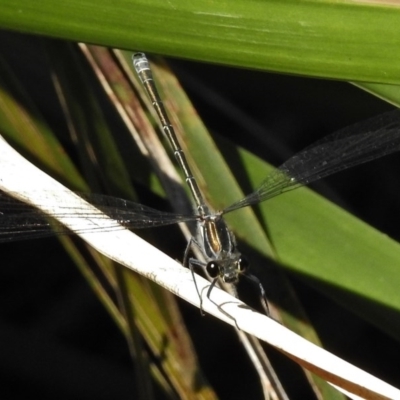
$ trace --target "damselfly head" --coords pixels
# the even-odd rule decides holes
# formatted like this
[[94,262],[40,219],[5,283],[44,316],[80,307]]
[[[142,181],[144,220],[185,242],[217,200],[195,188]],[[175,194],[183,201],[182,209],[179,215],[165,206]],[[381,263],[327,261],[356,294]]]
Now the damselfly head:
[[246,271],[249,265],[247,258],[243,257],[240,253],[236,252],[228,254],[221,254],[221,257],[217,260],[213,260],[208,262],[206,266],[206,270],[211,278],[215,278],[219,277],[226,283],[234,284],[238,282],[239,276]]

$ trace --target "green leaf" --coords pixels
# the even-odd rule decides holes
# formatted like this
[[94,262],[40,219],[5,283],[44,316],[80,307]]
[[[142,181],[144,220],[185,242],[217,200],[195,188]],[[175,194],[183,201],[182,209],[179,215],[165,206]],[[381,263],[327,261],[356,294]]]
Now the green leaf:
[[399,21],[400,9],[396,3],[307,0],[280,1],[238,0],[227,2],[211,2],[204,0],[185,1],[181,0],[120,0],[111,2],[106,0],[70,0],[62,3],[50,0],[40,2],[3,0],[0,5],[0,27],[25,32],[128,49],[135,49],[167,55],[224,64],[297,74],[349,80],[388,83],[399,83],[400,71]]

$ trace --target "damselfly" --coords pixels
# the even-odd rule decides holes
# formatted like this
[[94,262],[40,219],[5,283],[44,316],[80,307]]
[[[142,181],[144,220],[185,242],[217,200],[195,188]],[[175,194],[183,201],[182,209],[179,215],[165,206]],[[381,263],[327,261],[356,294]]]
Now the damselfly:
[[[183,264],[190,268],[194,277],[194,268],[203,267],[213,280],[207,293],[209,298],[212,289],[219,278],[230,284],[236,284],[241,274],[257,284],[268,309],[263,287],[257,278],[248,272],[246,260],[237,249],[235,237],[224,221],[223,216],[228,213],[244,207],[262,202],[285,192],[316,181],[334,173],[400,150],[400,112],[396,111],[387,113],[344,129],[328,136],[308,147],[292,157],[266,177],[259,187],[252,193],[221,211],[215,212],[208,207],[193,174],[158,94],[147,59],[143,53],[137,53],[133,59],[134,66],[151,100],[160,120],[162,128],[172,147],[175,156],[184,174],[195,204],[195,212],[190,215],[170,213],[153,209],[144,205],[108,196],[90,194],[81,196],[114,220],[105,230],[120,229],[121,225],[131,229],[136,229],[162,226],[181,222],[196,221],[198,226],[197,236],[191,238],[185,250]],[[72,233],[60,224],[50,222],[42,212],[20,202],[0,192],[0,242],[60,234]],[[205,259],[201,260],[192,257],[191,252],[195,246],[199,249]],[[73,216],[76,210],[63,203],[64,210],[63,215]],[[57,218],[57,213],[49,213],[52,217]]]

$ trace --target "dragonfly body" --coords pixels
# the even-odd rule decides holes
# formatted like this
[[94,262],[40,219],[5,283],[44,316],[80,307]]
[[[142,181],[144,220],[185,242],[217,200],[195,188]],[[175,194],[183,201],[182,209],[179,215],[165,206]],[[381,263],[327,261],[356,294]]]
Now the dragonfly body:
[[[203,266],[213,281],[208,294],[208,298],[212,288],[216,283],[217,279],[221,278],[225,283],[238,283],[239,275],[245,272],[247,266],[236,247],[236,241],[233,234],[229,229],[222,217],[222,213],[216,214],[210,212],[185,156],[158,93],[147,58],[143,53],[136,53],[133,58],[133,63],[137,73],[149,96],[160,120],[163,131],[170,143],[175,156],[184,174],[198,213],[198,235],[197,240],[193,238],[189,241],[184,258],[184,264],[192,270],[194,280],[193,266]],[[189,253],[193,245],[200,249],[206,261],[190,258]],[[258,279],[248,274],[253,281]]]

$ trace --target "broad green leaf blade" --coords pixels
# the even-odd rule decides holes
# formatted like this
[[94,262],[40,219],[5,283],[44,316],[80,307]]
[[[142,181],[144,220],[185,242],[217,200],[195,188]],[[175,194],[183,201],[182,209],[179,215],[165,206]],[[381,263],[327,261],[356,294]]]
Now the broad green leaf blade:
[[[280,261],[284,266],[309,279],[320,290],[333,298],[389,334],[398,337],[400,330],[398,318],[391,318],[392,311],[400,312],[400,295],[398,289],[400,282],[400,245],[385,235],[352,216],[327,200],[306,188],[301,188],[272,199],[259,207]],[[270,167],[264,162],[245,151],[241,151],[246,170],[254,185],[259,182]]]
[[398,83],[400,79],[400,28],[399,24],[400,8],[396,2],[364,2],[307,0],[276,1],[238,0],[230,2],[211,2],[203,0],[186,1],[182,0],[120,0],[113,2],[105,0],[72,0],[60,3],[52,0],[38,2],[3,0],[0,6],[0,27],[21,32],[31,33],[128,49],[135,49],[167,55],[252,68],[348,80],[388,83]]

